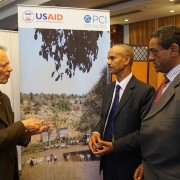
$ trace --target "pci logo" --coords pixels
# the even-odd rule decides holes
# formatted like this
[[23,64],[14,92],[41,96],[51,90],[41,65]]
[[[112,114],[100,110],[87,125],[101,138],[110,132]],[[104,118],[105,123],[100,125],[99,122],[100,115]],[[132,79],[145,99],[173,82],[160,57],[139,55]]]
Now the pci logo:
[[101,24],[106,24],[107,22],[107,17],[105,16],[98,16],[94,15],[90,16],[91,15],[85,15],[84,17],[84,21],[87,23],[92,23],[92,24],[96,23]]
[[62,14],[58,14],[54,13],[55,14],[49,13],[50,14],[46,13],[36,13],[36,20],[41,21],[41,20],[44,21],[59,21],[63,20],[63,15]]
[[85,17],[84,15],[84,20],[86,23],[90,23],[91,21],[91,16],[90,15],[86,15]]
[[24,12],[22,16],[23,16],[23,20],[28,23],[31,23],[34,19],[34,14],[30,11],[28,10]]

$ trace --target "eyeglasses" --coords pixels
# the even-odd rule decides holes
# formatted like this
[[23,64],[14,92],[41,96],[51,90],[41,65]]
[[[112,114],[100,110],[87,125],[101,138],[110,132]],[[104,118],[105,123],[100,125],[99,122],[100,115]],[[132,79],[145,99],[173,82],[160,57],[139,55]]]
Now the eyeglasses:
[[11,69],[11,67],[9,63],[4,65],[0,64],[0,68],[2,68],[2,70]]

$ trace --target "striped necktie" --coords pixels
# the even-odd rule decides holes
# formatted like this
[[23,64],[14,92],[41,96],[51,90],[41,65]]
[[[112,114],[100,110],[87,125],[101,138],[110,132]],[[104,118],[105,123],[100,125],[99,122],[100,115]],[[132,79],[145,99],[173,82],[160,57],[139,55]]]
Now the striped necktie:
[[163,93],[163,89],[164,90],[166,86],[169,81],[169,80],[166,76],[165,78],[160,86],[157,91],[154,99],[152,105],[153,106],[156,104]]

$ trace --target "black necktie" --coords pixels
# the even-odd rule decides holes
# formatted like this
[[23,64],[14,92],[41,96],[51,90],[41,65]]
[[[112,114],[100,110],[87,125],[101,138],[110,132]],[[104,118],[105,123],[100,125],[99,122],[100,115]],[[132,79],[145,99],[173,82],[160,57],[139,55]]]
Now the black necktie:
[[114,117],[117,107],[119,100],[119,96],[120,86],[118,85],[117,84],[116,88],[114,100],[109,114],[108,120],[105,131],[104,136],[104,138],[102,138],[106,141],[110,141],[111,142],[113,138],[114,132]]

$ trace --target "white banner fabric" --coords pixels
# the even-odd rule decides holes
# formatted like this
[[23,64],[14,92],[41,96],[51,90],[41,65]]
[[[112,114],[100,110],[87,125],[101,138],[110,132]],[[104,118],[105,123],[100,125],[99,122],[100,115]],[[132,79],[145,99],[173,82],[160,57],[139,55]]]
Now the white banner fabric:
[[20,28],[36,28],[57,29],[63,29],[82,30],[103,31],[109,31],[110,29],[110,24],[109,11],[104,11],[106,10],[101,11],[97,10],[81,9],[76,9],[61,7],[53,7],[31,6],[25,6],[19,5],[18,8],[18,23]]

